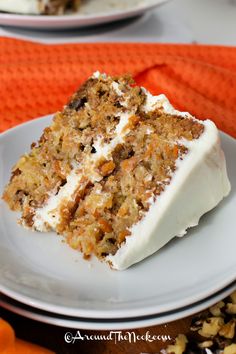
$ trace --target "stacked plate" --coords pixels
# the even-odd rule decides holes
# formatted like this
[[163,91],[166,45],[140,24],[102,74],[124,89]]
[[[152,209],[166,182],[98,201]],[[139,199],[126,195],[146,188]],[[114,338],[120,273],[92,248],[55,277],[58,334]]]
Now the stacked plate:
[[26,28],[49,29],[55,29],[78,28],[103,24],[126,19],[143,14],[168,1],[169,0],[101,0],[97,1],[91,0],[83,1],[78,13],[68,14],[57,16],[28,15],[5,13],[0,13],[0,25],[15,26]]
[[[236,240],[235,236],[236,224],[235,212],[236,208],[236,141],[225,134],[221,134],[223,147],[226,155],[229,176],[232,186],[231,194],[214,210],[201,218],[199,226],[190,230],[186,236],[172,241],[156,254],[125,271],[115,271],[93,259],[86,262],[79,253],[69,248],[60,237],[53,233],[40,234],[23,229],[17,225],[17,215],[9,211],[6,205],[1,200],[0,207],[0,305],[29,318],[61,326],[88,329],[123,329],[143,327],[165,323],[195,313],[209,306],[228,295],[236,289]],[[43,128],[50,123],[51,117],[49,116],[19,126],[5,133],[0,136],[0,194],[9,178],[10,170],[21,154],[28,150],[31,142],[37,140]]]

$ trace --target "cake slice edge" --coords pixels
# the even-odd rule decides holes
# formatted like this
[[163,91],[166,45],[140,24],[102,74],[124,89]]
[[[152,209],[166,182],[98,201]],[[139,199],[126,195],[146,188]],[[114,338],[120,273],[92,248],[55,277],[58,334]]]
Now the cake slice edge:
[[[130,229],[130,234],[115,254],[107,256],[106,260],[114,269],[123,270],[151,255],[161,248],[176,236],[181,237],[185,235],[188,228],[198,225],[201,216],[212,209],[217,206],[220,201],[229,194],[231,187],[227,174],[225,157],[221,148],[219,132],[214,123],[210,120],[200,121],[204,126],[204,131],[200,137],[194,141],[188,141],[184,140],[184,145],[188,147],[189,151],[183,160],[179,160],[177,164],[177,169],[174,174],[170,184],[166,186],[165,190],[156,200],[152,202],[148,213],[136,224]],[[188,115],[192,119],[196,119],[186,112],[180,112],[174,109],[167,98],[163,95],[152,96],[152,104],[162,99],[165,111],[172,114],[184,116]]]

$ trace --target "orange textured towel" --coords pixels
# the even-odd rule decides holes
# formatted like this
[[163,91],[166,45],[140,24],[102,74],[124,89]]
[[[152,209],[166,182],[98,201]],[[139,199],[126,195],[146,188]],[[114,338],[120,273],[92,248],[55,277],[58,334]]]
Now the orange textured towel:
[[236,138],[236,48],[219,46],[155,44],[131,44],[111,43],[48,45],[37,44],[25,41],[7,38],[0,38],[0,92],[1,96],[0,113],[0,132],[25,121],[60,110],[70,96],[87,77],[97,70],[114,75],[129,73],[133,75],[138,84],[144,86],[154,94],[164,93],[177,109],[188,111],[199,118],[211,118],[219,128]]

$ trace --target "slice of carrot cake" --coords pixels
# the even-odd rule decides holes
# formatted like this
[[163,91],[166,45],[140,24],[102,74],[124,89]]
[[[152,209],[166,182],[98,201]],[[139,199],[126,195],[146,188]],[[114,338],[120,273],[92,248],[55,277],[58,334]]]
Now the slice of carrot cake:
[[153,96],[143,88],[134,85],[131,79],[127,77],[113,78],[97,72],[76,92],[62,112],[56,114],[51,125],[45,129],[38,143],[33,143],[31,152],[21,157],[13,169],[11,179],[5,190],[3,197],[12,210],[22,211],[21,225],[42,232],[52,230],[64,235],[69,245],[83,253],[85,257],[95,254],[99,259],[107,261],[113,268],[124,269],[150,255],[159,249],[175,236],[183,236],[188,228],[197,225],[201,216],[216,206],[230,191],[230,185],[227,175],[224,155],[221,149],[218,130],[211,120],[199,121],[188,113],[176,111],[164,95]]
[[47,15],[58,15],[63,14],[67,9],[71,10],[75,12],[78,10],[80,4],[80,0],[0,0],[0,11],[8,12],[12,13],[29,14],[34,14],[38,15],[42,14]]

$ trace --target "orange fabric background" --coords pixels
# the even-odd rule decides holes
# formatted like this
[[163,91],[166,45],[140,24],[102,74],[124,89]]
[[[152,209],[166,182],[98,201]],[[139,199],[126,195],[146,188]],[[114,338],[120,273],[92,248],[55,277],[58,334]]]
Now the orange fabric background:
[[219,128],[236,138],[236,48],[219,46],[155,44],[112,44],[108,43],[51,45],[45,45],[7,38],[0,38],[0,93],[1,97],[0,110],[0,132],[30,119],[51,113],[61,109],[70,96],[87,77],[97,70],[113,75],[131,73],[138,84],[144,86],[154,94],[165,93],[176,108],[188,111],[199,118],[212,118]]

